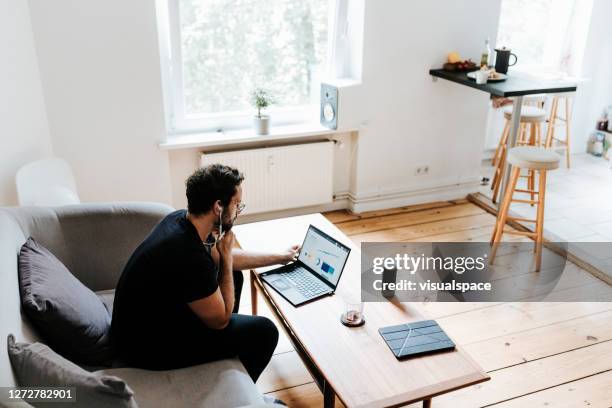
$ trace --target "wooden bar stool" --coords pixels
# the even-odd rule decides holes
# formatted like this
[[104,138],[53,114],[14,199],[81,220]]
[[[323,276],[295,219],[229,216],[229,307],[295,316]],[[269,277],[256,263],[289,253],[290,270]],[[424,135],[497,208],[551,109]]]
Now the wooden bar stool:
[[[523,106],[521,110],[520,126],[520,130],[516,145],[529,145],[538,146],[541,144],[542,132],[542,124],[546,119],[546,110],[535,106]],[[512,107],[503,108],[505,120],[505,126],[497,148],[493,158],[493,166],[495,166],[495,171],[491,187],[493,191],[492,202],[496,203],[504,173],[506,161],[507,142],[509,134],[512,115]],[[527,177],[530,188],[533,189],[535,180],[533,171],[529,171]],[[530,134],[527,136],[527,126],[530,126]]]
[[[539,146],[522,146],[512,148],[508,151],[507,160],[512,166],[509,184],[499,210],[491,241],[492,247],[490,262],[493,262],[500,241],[504,233],[520,235],[531,237],[535,242],[536,260],[535,258],[536,271],[540,271],[542,249],[546,179],[547,171],[558,168],[560,159],[556,153]],[[509,217],[508,213],[512,202],[537,204],[537,215],[535,220],[521,218]],[[521,169],[525,169],[535,172],[539,172],[539,185],[538,190],[532,189],[520,189],[516,188]],[[511,231],[505,229],[505,224],[509,220],[535,223],[535,232]],[[515,193],[526,193],[532,196],[537,195],[537,200],[513,199]]]
[[[566,167],[570,169],[570,136],[571,118],[572,110],[571,95],[557,95],[553,97],[551,107],[545,143],[545,147],[554,150],[565,149],[566,153]],[[555,137],[555,127],[560,126],[565,126],[565,139],[560,139]],[[558,116],[559,104],[562,100],[563,102],[565,112],[563,117]]]

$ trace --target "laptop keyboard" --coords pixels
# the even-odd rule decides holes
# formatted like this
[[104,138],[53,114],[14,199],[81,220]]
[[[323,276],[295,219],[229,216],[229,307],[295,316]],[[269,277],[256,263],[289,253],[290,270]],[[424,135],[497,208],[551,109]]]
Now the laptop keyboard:
[[296,287],[300,293],[307,297],[315,296],[329,291],[328,287],[317,279],[311,276],[307,271],[302,268],[297,268],[299,269],[289,271],[283,274],[283,276],[292,282]]

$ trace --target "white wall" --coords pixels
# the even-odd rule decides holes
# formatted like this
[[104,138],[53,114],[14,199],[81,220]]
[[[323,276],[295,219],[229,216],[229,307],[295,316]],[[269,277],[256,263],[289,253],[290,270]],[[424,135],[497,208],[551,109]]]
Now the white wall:
[[0,205],[17,205],[17,199],[15,185],[15,174],[18,168],[24,164],[51,155],[52,152],[43,97],[33,39],[28,5],[25,0],[0,0],[0,49],[2,53],[2,63],[0,63]]
[[[354,194],[358,211],[393,205],[400,205],[436,199],[462,197],[469,191],[475,191],[474,182],[480,178],[480,160],[487,117],[488,94],[443,80],[433,82],[428,73],[429,68],[441,66],[449,51],[457,51],[464,57],[478,61],[485,39],[489,36],[495,44],[500,8],[500,0],[440,0],[424,2],[397,0],[367,0],[365,10],[363,86],[363,102],[366,106],[365,126],[360,130]],[[428,165],[431,173],[426,176],[414,176],[414,166]]]
[[[340,176],[339,186],[350,183],[356,211],[447,198],[457,198],[474,189],[480,174],[480,159],[486,123],[488,95],[442,80],[434,83],[428,73],[429,68],[442,66],[448,52],[454,50],[477,61],[486,36],[494,43],[501,0],[439,0],[424,2],[397,0],[366,0],[361,103],[366,113],[358,139],[353,174]],[[154,2],[150,0],[79,0],[29,0],[55,153],[69,161],[76,174],[79,191],[83,200],[152,200],[179,204],[185,176],[196,161],[197,150],[168,154],[155,146],[163,136],[164,129]],[[415,177],[413,173],[416,165],[429,165],[430,175]]]
[[593,5],[591,22],[586,43],[585,53],[583,61],[582,74],[587,80],[579,85],[575,100],[573,116],[574,122],[572,128],[573,132],[572,141],[572,152],[585,152],[588,138],[596,126],[596,122],[601,116],[603,110],[607,105],[612,105],[612,25],[609,20],[612,15],[612,1],[606,0],[594,0]]
[[164,125],[155,12],[155,2],[151,0],[78,0],[30,0],[33,26],[55,154],[67,160],[71,165],[75,174],[79,193],[83,201],[146,200],[170,203],[170,175],[167,154],[158,149],[157,143],[164,136]]

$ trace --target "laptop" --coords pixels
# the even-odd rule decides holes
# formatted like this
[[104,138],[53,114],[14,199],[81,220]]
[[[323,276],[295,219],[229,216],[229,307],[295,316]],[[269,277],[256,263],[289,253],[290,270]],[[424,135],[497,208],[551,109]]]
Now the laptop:
[[312,225],[310,225],[306,235],[297,260],[279,268],[264,272],[259,275],[263,281],[276,291],[294,306],[298,306],[311,301],[334,293],[344,268],[351,249]]

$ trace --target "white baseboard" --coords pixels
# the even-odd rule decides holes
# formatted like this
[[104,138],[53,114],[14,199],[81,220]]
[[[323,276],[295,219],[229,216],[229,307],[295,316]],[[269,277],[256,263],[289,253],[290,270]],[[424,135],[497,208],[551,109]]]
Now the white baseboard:
[[452,185],[416,190],[407,191],[399,193],[388,194],[384,194],[368,197],[360,197],[350,196],[350,210],[355,213],[393,208],[411,205],[421,204],[438,201],[452,200],[465,198],[469,194],[477,191],[480,183],[480,179],[474,179],[471,181]]
[[491,160],[493,157],[495,152],[495,148],[485,148],[483,151],[482,160]]

